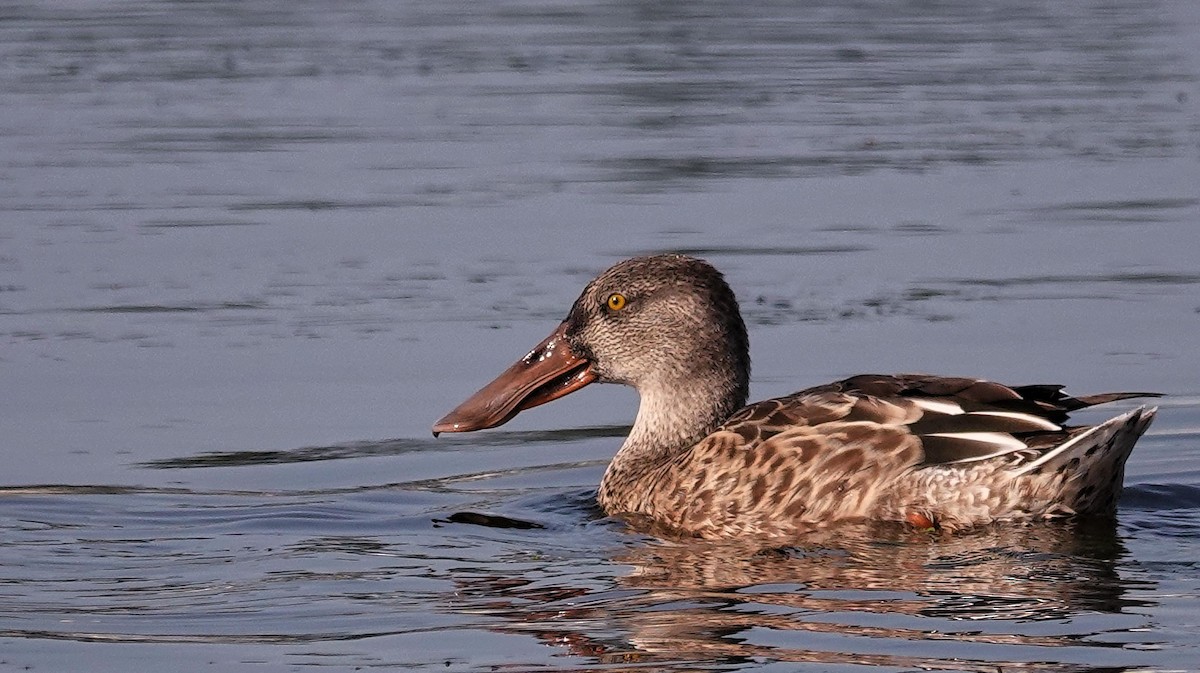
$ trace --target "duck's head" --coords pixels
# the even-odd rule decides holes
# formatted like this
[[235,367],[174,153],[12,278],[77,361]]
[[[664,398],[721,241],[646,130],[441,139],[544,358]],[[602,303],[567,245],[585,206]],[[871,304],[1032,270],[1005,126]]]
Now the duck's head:
[[655,421],[671,434],[674,441],[708,431],[745,402],[748,387],[749,361],[747,334],[734,294],[718,271],[703,260],[672,254],[633,258],[618,263],[589,283],[557,329],[525,356],[435,424],[434,433],[472,431],[501,425],[523,410],[557,399],[596,381],[627,384],[638,390],[643,400],[638,423]]

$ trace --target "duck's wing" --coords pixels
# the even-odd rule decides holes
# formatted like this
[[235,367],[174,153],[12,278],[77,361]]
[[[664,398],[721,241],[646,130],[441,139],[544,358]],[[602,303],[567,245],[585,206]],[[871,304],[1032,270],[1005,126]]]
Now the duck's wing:
[[1008,386],[985,380],[917,374],[861,375],[750,405],[737,412],[721,427],[745,438],[748,446],[803,427],[820,428],[826,433],[839,426],[855,426],[860,433],[874,427],[878,433],[900,431],[918,440],[921,452],[918,464],[944,464],[972,462],[1015,453],[1033,459],[1069,438],[1079,429],[1064,426],[1071,412],[1094,405],[1128,398],[1158,396],[1152,393],[1126,392],[1074,397],[1064,393],[1061,385]]
[[667,462],[644,491],[643,503],[628,509],[652,513],[653,518],[688,534],[717,538],[745,535],[793,535],[809,526],[840,520],[879,518],[874,506],[883,491],[897,478],[922,462],[924,454],[920,440],[907,426],[921,417],[921,409],[908,401],[897,402],[849,392],[817,391],[764,401],[742,409],[720,427],[689,449],[680,459]]
[[1084,408],[1118,400],[1142,397],[1159,397],[1159,393],[1137,392],[1118,392],[1074,397],[1063,392],[1064,386],[1053,384],[1010,386],[986,380],[920,374],[876,375],[871,374],[857,376],[800,392],[834,391],[861,394],[884,398],[899,397],[925,401],[942,400],[968,413],[983,411],[1009,411],[1042,418],[1060,424],[1066,421],[1071,412]]
[[[655,517],[682,530],[711,538],[746,533],[786,534],[801,525],[849,519],[900,518],[929,509],[929,517],[908,520],[949,525],[958,521],[945,512],[934,518],[932,504],[914,509],[909,501],[933,493],[918,476],[930,476],[948,508],[951,500],[980,496],[977,492],[958,493],[964,478],[994,459],[995,469],[1033,469],[1086,438],[1093,428],[1063,426],[1071,410],[1140,395],[1128,392],[1072,398],[1055,385],[1011,387],[981,380],[920,375],[860,376],[746,406],[689,451],[687,460],[667,465],[651,492],[665,494]],[[1152,411],[1136,428],[1133,438],[1144,428]]]

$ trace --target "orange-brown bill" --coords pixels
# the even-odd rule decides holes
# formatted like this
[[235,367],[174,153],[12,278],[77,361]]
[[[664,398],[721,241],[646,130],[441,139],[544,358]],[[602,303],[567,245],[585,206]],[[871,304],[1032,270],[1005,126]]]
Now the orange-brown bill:
[[541,405],[580,389],[596,380],[587,360],[574,354],[564,338],[566,323],[563,323],[528,354],[433,425],[434,436],[442,432],[465,432],[495,427],[503,424],[523,410]]

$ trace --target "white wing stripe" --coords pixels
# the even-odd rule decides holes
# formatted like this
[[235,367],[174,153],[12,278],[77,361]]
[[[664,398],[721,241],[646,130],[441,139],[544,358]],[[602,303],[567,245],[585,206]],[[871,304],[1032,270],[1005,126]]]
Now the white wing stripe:
[[996,446],[1000,453],[1023,450],[1030,448],[1025,443],[1006,433],[984,432],[965,432],[961,433],[931,433],[927,436],[951,438],[983,443]]
[[925,398],[912,398],[912,402],[921,409],[932,412],[953,415],[963,414],[964,410],[957,404],[952,402]]
[[1000,411],[992,411],[981,411],[971,412],[971,415],[981,415],[1010,418],[1022,420],[1038,426],[1046,430],[1053,431],[1058,431],[1063,428],[1046,419],[1035,415],[1018,412]]

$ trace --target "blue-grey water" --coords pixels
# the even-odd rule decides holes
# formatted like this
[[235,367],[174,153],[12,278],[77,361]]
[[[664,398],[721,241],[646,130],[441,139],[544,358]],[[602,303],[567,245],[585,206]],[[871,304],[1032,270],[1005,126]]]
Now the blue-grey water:
[[[0,670],[44,671],[401,669],[437,671],[1200,670],[1200,5],[1189,0],[806,2],[498,0],[492,2],[66,1],[0,4]],[[777,549],[658,540],[634,533],[596,511],[592,492],[637,406],[631,390],[595,386],[485,433],[431,438],[430,424],[551,331],[588,278],[625,255],[681,249],[714,261],[736,287],[751,329],[755,399],[866,371],[921,371],[1070,385],[1071,391],[1160,390],[1160,416],[1131,459],[1119,520],[1109,525],[1008,527],[949,538],[855,529]],[[534,529],[477,526],[463,511],[539,523]]]

